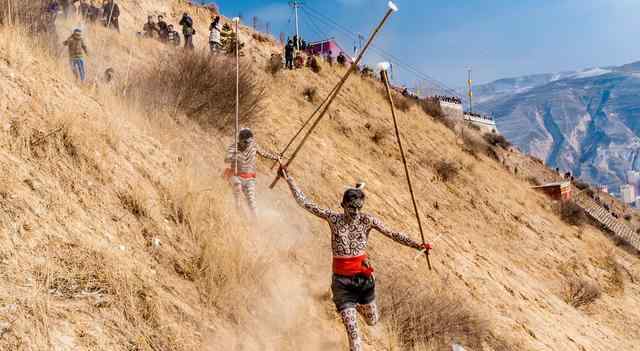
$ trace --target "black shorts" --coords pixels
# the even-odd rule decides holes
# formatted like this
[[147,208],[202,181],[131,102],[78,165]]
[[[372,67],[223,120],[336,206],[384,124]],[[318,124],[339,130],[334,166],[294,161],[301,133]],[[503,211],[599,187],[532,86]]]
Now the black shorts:
[[332,281],[332,290],[333,298],[337,311],[339,312],[347,308],[354,308],[358,305],[363,305],[372,303],[375,299],[375,280],[373,276],[369,277],[358,275],[351,277],[333,274]]

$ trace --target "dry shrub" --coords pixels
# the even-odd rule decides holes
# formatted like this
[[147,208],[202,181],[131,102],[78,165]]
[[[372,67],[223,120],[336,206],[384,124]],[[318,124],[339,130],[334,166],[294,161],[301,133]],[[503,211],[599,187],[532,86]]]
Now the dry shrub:
[[433,117],[433,118],[437,118],[444,117],[444,113],[437,99],[430,98],[426,98],[421,100],[421,106],[424,112]]
[[315,102],[318,94],[317,92],[317,88],[315,87],[306,87],[303,91],[303,97],[308,101],[312,103]]
[[138,219],[144,218],[149,216],[149,212],[146,201],[143,194],[140,189],[138,187],[125,191],[117,192],[117,196],[123,208],[129,212],[133,215]]
[[464,299],[454,295],[449,288],[435,288],[431,286],[416,286],[414,280],[408,277],[388,277],[389,280],[379,279],[379,286],[380,294],[379,303],[381,315],[403,349],[412,350],[427,347],[434,350],[450,350],[452,343],[457,343],[474,350],[482,350],[482,342],[488,334],[488,327],[486,322],[482,320],[478,314],[460,301]]
[[[161,58],[157,62],[149,64],[147,70],[141,72],[128,90],[132,92],[131,97],[143,102],[143,106],[152,112],[163,108],[172,114],[181,111],[204,127],[210,127],[222,130],[228,130],[233,126],[236,104],[236,72],[234,59],[221,55],[209,55],[203,52],[180,51]],[[249,62],[241,61],[240,68],[239,93],[240,97],[240,123],[247,125],[260,111],[261,102],[266,94],[264,88],[253,72]]]
[[609,291],[615,292],[619,292],[624,291],[624,276],[623,271],[625,269],[616,259],[614,255],[610,253],[605,257],[604,262],[604,267],[607,273],[605,277],[606,281],[610,287]]
[[574,225],[578,226],[584,224],[587,218],[584,210],[573,201],[565,201],[560,204],[559,209],[559,215],[563,221],[570,225]]
[[408,112],[415,103],[412,99],[402,96],[395,98],[394,104],[397,109],[404,112]]
[[70,299],[83,294],[96,293],[106,295],[112,295],[116,293],[116,284],[114,280],[112,268],[104,254],[98,251],[85,248],[73,243],[52,244],[54,250],[50,249],[51,254],[49,267],[36,267],[35,275],[37,280],[41,282],[48,289],[49,293],[62,298]]
[[389,135],[390,134],[389,130],[383,127],[376,127],[378,128],[374,128],[373,133],[371,137],[371,139],[375,144],[379,145],[383,143]]
[[[251,229],[230,202],[219,201],[220,198],[233,198],[225,182],[220,181],[210,185],[210,192],[191,197],[188,205],[184,206],[184,215],[190,224],[191,233],[201,247],[199,255],[188,260],[175,262],[174,269],[186,279],[194,279],[198,282],[204,304],[216,307],[228,317],[235,319],[246,313],[254,306],[248,302],[253,301],[257,291],[265,291],[265,272],[270,268],[265,254],[258,248],[253,246]],[[189,189],[182,189],[189,193]]]
[[52,19],[46,10],[49,0],[31,0],[27,1],[23,0],[0,0],[0,25],[12,23],[16,23],[24,27],[29,33],[44,32],[55,30]]
[[257,41],[261,43],[271,42],[273,41],[269,36],[258,32],[254,32],[252,35],[252,38]]
[[466,152],[476,158],[477,158],[482,154],[489,154],[489,146],[477,133],[469,131],[465,131],[463,128],[461,136],[463,141],[463,151]]
[[483,135],[483,139],[489,144],[493,146],[498,146],[504,149],[507,149],[512,145],[503,135],[494,133],[487,133]]
[[315,56],[311,56],[308,62],[308,65],[311,70],[315,73],[318,74],[321,72],[322,68],[319,63],[317,58]]
[[588,305],[592,303],[601,296],[600,288],[596,285],[584,279],[578,278],[568,278],[564,283],[562,293],[563,298],[565,302],[576,308]]
[[527,176],[527,181],[534,186],[538,186],[542,185],[542,183],[537,177],[533,176],[529,176],[528,178]]
[[267,72],[273,75],[275,75],[282,70],[284,66],[283,63],[283,59],[281,54],[273,54],[269,59],[266,69]]
[[587,183],[583,181],[579,180],[574,180],[573,185],[580,190],[585,190],[590,188],[590,185]]
[[454,180],[459,174],[459,169],[458,165],[455,161],[439,160],[434,166],[436,173],[440,179],[440,180],[444,182],[448,182]]

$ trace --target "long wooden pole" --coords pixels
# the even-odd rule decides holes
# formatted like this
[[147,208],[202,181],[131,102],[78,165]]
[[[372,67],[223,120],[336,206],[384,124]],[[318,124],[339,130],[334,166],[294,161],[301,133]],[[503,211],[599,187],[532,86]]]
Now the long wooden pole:
[[234,18],[235,24],[236,36],[235,40],[236,62],[236,98],[235,121],[235,153],[234,172],[234,176],[238,177],[238,162],[239,140],[239,103],[240,105],[239,96],[239,18]]
[[[397,11],[397,7],[390,0],[389,4],[389,8],[384,17],[371,34],[365,46],[351,65],[330,96],[327,102],[322,109],[318,117],[304,136],[302,140],[284,166],[286,168],[291,164],[304,145],[308,138],[323,118],[334,100],[350,76],[357,68],[367,50],[375,38],[389,18],[391,14]],[[270,186],[270,189],[273,189],[281,177],[279,173],[278,174]]]
[[[413,188],[411,179],[401,138],[399,131],[394,103],[388,79],[388,75],[386,70],[381,70],[382,81],[384,82],[385,88],[390,106],[393,119],[395,132],[401,155],[404,167],[406,177],[413,205],[416,218],[418,225],[422,241],[426,246],[426,242],[424,233],[415,195]],[[429,269],[430,270],[432,269],[429,256],[429,250],[425,248],[425,255]]]

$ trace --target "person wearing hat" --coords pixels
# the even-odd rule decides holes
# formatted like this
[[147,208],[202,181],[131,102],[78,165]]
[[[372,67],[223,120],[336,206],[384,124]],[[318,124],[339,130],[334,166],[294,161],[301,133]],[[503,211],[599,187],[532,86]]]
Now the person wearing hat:
[[405,234],[387,228],[380,219],[372,215],[361,212],[365,202],[364,183],[360,183],[344,192],[341,203],[342,211],[337,211],[319,206],[307,198],[284,167],[280,166],[279,174],[287,181],[294,198],[299,205],[312,214],[326,221],[329,225],[331,231],[333,260],[333,274],[331,287],[335,306],[342,319],[347,332],[351,351],[363,351],[362,341],[357,324],[357,314],[360,313],[368,325],[374,325],[378,322],[379,314],[376,302],[374,271],[368,260],[366,252],[370,231],[374,229],[389,238],[403,245],[420,251],[432,249],[432,245],[418,243]]
[[[256,166],[257,156],[276,161],[280,161],[282,159],[277,155],[264,150],[258,145],[254,138],[253,132],[248,128],[244,128],[239,131],[237,150],[236,149],[236,144],[232,143],[228,148],[225,160],[229,167],[225,171],[225,178],[229,179],[232,186],[237,205],[239,204],[240,194],[244,193],[248,206],[253,216],[256,217],[256,172],[257,168]],[[236,171],[236,162],[237,164],[237,174]]]
[[67,39],[62,44],[68,47],[69,56],[72,69],[75,76],[83,82],[85,79],[85,72],[84,55],[88,55],[88,51],[86,46],[82,37],[82,30],[78,28],[74,30],[72,35]]

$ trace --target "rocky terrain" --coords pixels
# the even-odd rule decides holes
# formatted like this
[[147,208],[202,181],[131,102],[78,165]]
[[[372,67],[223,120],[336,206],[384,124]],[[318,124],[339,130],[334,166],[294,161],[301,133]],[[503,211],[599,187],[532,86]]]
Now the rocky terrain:
[[591,183],[608,185],[614,192],[626,179],[626,171],[639,169],[640,136],[640,62],[616,67],[594,68],[576,72],[566,72],[555,74],[544,74],[499,80],[476,88],[477,109],[492,114],[496,120],[499,128],[509,139],[523,151],[544,160],[550,167],[557,167],[569,171]]
[[[224,122],[231,113],[208,114],[198,119],[179,103],[147,104],[146,100],[172,92],[144,81],[157,82],[154,68],[183,67],[170,60],[189,59],[155,40],[136,36],[148,14],[164,14],[174,25],[185,10],[192,14],[197,24],[196,55],[207,55],[205,36],[211,13],[180,0],[121,0],[121,34],[93,24],[82,26],[90,54],[87,59],[88,83],[82,85],[73,78],[61,42],[79,23],[77,19],[62,20],[55,26],[59,39],[29,35],[19,23],[0,26],[0,350],[112,351],[271,350],[346,350],[345,331],[330,298],[331,246],[327,224],[299,208],[283,181],[273,191],[267,188],[274,175],[270,162],[258,162],[258,212],[256,222],[249,221],[234,205],[229,185],[223,178],[225,148],[233,141],[232,128],[215,128],[203,122]],[[569,223],[560,214],[560,205],[530,188],[533,180],[555,175],[538,162],[507,147],[489,146],[475,130],[443,123],[397,95],[399,123],[428,240],[434,243],[431,272],[422,256],[372,231],[369,252],[375,269],[382,319],[376,327],[363,327],[366,350],[449,351],[454,342],[471,351],[634,350],[640,337],[640,269],[638,253],[625,249],[590,222]],[[388,106],[379,80],[353,75],[289,171],[309,197],[322,206],[338,209],[344,187],[365,180],[367,197],[364,210],[380,217],[389,226],[420,240]],[[280,44],[242,25],[239,36],[245,45],[242,67],[256,80],[255,91],[262,93],[259,108],[244,119],[265,149],[280,150],[345,73],[345,68],[321,63],[321,72],[304,69],[271,73],[265,69],[272,53],[282,52]],[[236,66],[226,57],[217,57],[200,74],[215,70],[228,89],[215,97],[216,107],[227,104],[236,83],[226,79]],[[104,82],[103,73],[108,66],[116,72],[115,83]],[[207,91],[184,84],[179,87],[194,94]]]

